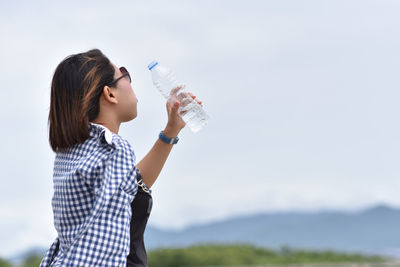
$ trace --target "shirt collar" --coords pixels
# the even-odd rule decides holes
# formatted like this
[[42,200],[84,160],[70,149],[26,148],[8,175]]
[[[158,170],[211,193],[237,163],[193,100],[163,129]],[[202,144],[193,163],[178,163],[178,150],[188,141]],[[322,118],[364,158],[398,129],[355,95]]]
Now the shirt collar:
[[111,131],[109,129],[102,125],[96,123],[90,122],[89,123],[89,135],[93,137],[97,137],[104,138],[104,139],[107,143],[111,145],[112,143],[112,139],[113,135]]

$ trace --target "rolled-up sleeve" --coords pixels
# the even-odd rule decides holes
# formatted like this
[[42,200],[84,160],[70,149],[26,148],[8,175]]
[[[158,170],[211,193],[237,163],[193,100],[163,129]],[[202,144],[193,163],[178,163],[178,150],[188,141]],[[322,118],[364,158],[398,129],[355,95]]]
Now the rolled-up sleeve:
[[124,141],[120,143],[113,155],[105,171],[105,183],[107,183],[113,187],[119,187],[128,194],[134,197],[138,189],[136,165],[135,160],[136,160],[134,152],[132,148],[128,142],[124,140]]

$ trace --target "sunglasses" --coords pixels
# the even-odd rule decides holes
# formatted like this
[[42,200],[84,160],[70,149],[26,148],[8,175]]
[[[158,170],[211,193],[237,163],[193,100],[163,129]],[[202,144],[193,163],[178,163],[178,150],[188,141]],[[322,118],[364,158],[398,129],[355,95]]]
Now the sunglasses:
[[109,86],[112,86],[116,84],[119,80],[126,77],[130,84],[131,82],[131,78],[129,73],[125,67],[120,67],[119,70],[121,71],[122,75],[123,76],[121,76],[110,83]]

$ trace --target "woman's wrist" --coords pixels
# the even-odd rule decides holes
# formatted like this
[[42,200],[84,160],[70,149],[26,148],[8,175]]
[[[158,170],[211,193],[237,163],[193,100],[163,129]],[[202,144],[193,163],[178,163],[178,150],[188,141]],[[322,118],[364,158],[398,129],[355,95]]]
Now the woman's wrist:
[[163,131],[164,135],[166,135],[168,137],[173,138],[177,137],[180,131],[180,129],[177,129],[172,127],[171,128],[168,124]]

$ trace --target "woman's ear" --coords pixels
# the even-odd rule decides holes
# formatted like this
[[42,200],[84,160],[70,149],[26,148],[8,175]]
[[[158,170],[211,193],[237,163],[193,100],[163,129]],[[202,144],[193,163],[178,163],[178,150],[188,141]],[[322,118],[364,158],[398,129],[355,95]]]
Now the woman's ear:
[[113,104],[118,104],[118,99],[117,101],[116,95],[114,91],[112,88],[106,85],[103,89],[103,93],[102,94],[105,100],[105,101],[109,102]]

